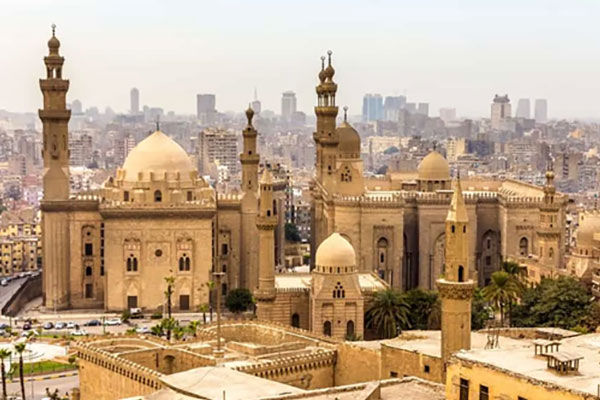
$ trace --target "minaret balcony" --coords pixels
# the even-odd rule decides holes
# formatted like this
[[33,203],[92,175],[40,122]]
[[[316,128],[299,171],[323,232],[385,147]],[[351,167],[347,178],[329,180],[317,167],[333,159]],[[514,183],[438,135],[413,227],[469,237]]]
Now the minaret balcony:
[[69,88],[69,80],[59,79],[40,79],[40,87],[42,92],[47,91],[61,91],[66,92]]
[[38,113],[40,118],[43,120],[45,119],[48,120],[67,120],[69,119],[71,114],[71,110],[63,109],[52,110],[48,109],[40,109]]

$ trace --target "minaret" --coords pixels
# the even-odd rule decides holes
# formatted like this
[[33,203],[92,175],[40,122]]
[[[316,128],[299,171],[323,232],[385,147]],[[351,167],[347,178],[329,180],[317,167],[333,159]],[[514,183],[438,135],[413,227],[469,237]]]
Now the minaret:
[[273,306],[276,294],[275,289],[275,240],[274,231],[277,224],[277,219],[273,205],[273,178],[271,172],[267,166],[265,166],[260,182],[259,210],[256,224],[259,234],[258,259],[259,257],[259,285],[255,295],[258,303],[257,308],[257,314],[259,319],[272,320]]
[[46,308],[54,310],[69,307],[70,256],[69,223],[68,209],[72,203],[69,199],[69,161],[68,138],[68,123],[71,111],[66,108],[66,96],[69,86],[69,81],[62,78],[62,69],[64,58],[59,55],[60,42],[55,35],[55,26],[52,25],[52,36],[48,42],[49,55],[44,58],[47,72],[47,79],[40,79],[40,87],[43,94],[43,109],[39,110],[39,116],[43,124],[43,148],[42,153],[44,164],[43,181],[44,195],[41,204],[42,217],[43,303]]
[[44,167],[43,178],[44,200],[48,201],[57,200],[67,200],[69,196],[69,161],[68,138],[68,127],[71,111],[66,108],[66,94],[69,88],[69,81],[62,78],[62,70],[64,58],[59,55],[60,42],[55,35],[55,25],[52,25],[52,36],[48,42],[49,55],[44,58],[47,74],[46,79],[40,79],[40,87],[43,94],[43,109],[39,110],[39,116],[43,124],[43,154]]
[[561,232],[560,228],[561,224],[560,218],[560,205],[555,200],[556,189],[554,183],[554,175],[552,161],[548,163],[546,174],[546,182],[543,189],[544,195],[540,209],[540,220],[539,227],[536,232],[537,240],[539,247],[539,259],[542,264],[554,268],[558,268],[562,260]]
[[330,193],[334,186],[335,180],[334,178],[336,165],[337,147],[339,139],[336,133],[336,120],[338,113],[338,108],[335,102],[335,98],[337,90],[337,85],[333,80],[335,71],[332,65],[332,52],[328,50],[328,66],[325,68],[325,57],[321,58],[322,62],[322,66],[319,76],[320,84],[315,88],[318,96],[318,103],[315,108],[315,112],[317,119],[316,126],[316,130],[313,135],[315,141],[317,153],[316,158],[316,178]]
[[471,346],[471,301],[474,288],[474,284],[470,276],[468,261],[469,255],[469,222],[459,177],[456,181],[453,195],[445,224],[445,266],[444,276],[437,280],[437,286],[442,299],[441,322],[441,348],[442,359],[445,364],[450,356],[455,352],[462,349],[468,350]]
[[241,186],[243,192],[254,191],[255,193],[258,189],[258,173],[259,155],[257,152],[257,132],[252,123],[254,112],[250,105],[246,111],[247,124],[243,132],[243,151],[240,155],[240,161],[242,165],[242,182]]

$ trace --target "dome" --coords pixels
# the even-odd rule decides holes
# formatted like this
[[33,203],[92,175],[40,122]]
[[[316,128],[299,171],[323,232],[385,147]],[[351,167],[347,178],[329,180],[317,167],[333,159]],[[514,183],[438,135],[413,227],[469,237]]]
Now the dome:
[[578,248],[583,247],[590,247],[590,248],[594,246],[594,233],[600,233],[600,214],[592,213],[582,213],[579,218],[579,226],[576,234],[577,240],[576,244]]
[[59,49],[60,45],[60,41],[54,36],[53,36],[49,39],[48,44],[49,49],[54,50],[55,50]]
[[421,161],[418,167],[418,180],[437,181],[442,181],[450,179],[449,165],[446,159],[439,153],[435,150],[433,150]]
[[159,177],[165,173],[179,173],[179,179],[188,181],[192,179],[191,174],[197,172],[189,157],[183,148],[172,139],[160,131],[156,131],[140,142],[130,153],[127,157],[122,168],[124,181],[134,182],[138,181],[140,172],[146,174],[152,172],[159,175]]
[[343,237],[337,233],[333,233],[319,245],[316,254],[316,265],[321,267],[325,266],[330,267],[354,267],[356,264],[356,259],[355,252],[351,244]]
[[336,130],[339,140],[338,148],[340,154],[360,155],[361,147],[361,141],[360,136],[358,133],[351,125],[344,121]]

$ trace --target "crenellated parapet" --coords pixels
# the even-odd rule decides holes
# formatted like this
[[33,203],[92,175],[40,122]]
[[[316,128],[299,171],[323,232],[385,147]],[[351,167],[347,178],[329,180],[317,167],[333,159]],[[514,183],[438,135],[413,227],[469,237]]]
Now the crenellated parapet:
[[262,361],[256,364],[240,366],[234,368],[235,370],[263,378],[273,380],[294,374],[333,366],[336,360],[336,350],[319,349],[314,352],[309,354],[279,358],[279,359],[266,362]]

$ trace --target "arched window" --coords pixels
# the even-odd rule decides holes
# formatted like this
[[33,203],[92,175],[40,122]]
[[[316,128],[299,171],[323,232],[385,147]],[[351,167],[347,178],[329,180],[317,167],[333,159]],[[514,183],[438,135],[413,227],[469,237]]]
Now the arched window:
[[184,269],[184,259],[185,258],[181,257],[179,259],[179,271],[183,271]]
[[553,260],[554,252],[553,248],[550,248],[549,251],[549,257],[551,260],[552,258]]
[[161,202],[162,200],[162,194],[160,190],[156,190],[154,193],[154,201],[157,202]]
[[519,251],[521,256],[527,256],[529,252],[528,247],[528,240],[526,237],[522,237],[520,240],[519,245]]
[[341,174],[340,178],[342,182],[352,182],[352,175],[350,169],[349,170],[348,166],[345,166],[342,173]]
[[273,200],[273,215],[277,215],[277,205],[276,200]]
[[92,276],[92,268],[91,266],[87,266],[85,271],[85,275],[88,276]]
[[298,314],[296,313],[295,312],[292,316],[291,321],[292,328],[293,327],[299,328],[300,326],[300,318]]
[[455,233],[455,225],[452,225],[451,228],[451,232],[454,233]]
[[349,320],[346,325],[346,336],[350,338],[351,338],[354,336],[355,332],[355,326],[353,321],[351,320]]
[[126,263],[127,269],[127,271],[130,272],[132,271],[133,265],[132,267],[133,262],[132,257],[128,257],[127,260],[127,265]]
[[323,325],[323,334],[326,336],[331,336],[331,322],[329,321],[325,321],[325,322]]
[[138,261],[137,257],[134,257],[133,260],[133,271],[138,271]]
[[[185,260],[185,269],[186,271],[190,271],[191,269],[191,261],[190,257],[186,257]],[[225,272],[224,270],[223,272]]]
[[333,296],[333,298],[345,298],[345,291],[341,282],[337,282],[332,294]]
[[458,267],[458,282],[464,282],[464,268],[462,265]]

